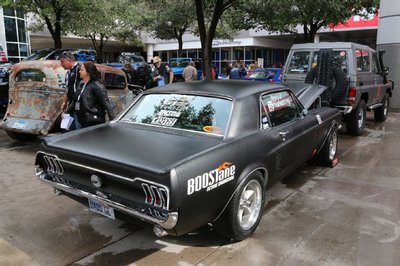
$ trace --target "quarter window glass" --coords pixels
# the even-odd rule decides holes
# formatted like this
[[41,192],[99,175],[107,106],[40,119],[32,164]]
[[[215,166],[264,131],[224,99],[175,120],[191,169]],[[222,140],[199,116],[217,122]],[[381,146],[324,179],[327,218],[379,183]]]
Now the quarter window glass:
[[22,70],[16,74],[15,81],[18,82],[26,82],[26,81],[30,82],[34,81],[35,82],[43,82],[46,80],[46,76],[42,71],[35,69],[24,69],[26,70]]
[[361,72],[370,71],[370,65],[369,52],[366,50],[356,50],[356,51],[357,71]]
[[373,56],[373,60],[371,66],[372,66],[372,70],[375,74],[376,73],[380,74],[381,72],[381,71],[378,59],[376,54],[374,52]]
[[310,52],[308,51],[304,51],[302,52],[294,52],[291,58],[288,69],[288,73],[293,74],[300,73],[304,73],[308,72],[309,66],[309,62]]
[[125,77],[121,75],[110,73],[105,73],[105,80],[104,85],[105,85],[107,89],[123,89],[127,86],[126,85]]
[[[262,97],[262,101],[261,108],[262,119],[261,123],[265,129],[265,123],[267,122],[266,118],[270,120],[269,122],[273,127],[298,119],[301,115],[299,107],[293,99],[290,93],[286,91],[275,93],[266,95]],[[268,113],[268,116],[264,115],[265,113]]]

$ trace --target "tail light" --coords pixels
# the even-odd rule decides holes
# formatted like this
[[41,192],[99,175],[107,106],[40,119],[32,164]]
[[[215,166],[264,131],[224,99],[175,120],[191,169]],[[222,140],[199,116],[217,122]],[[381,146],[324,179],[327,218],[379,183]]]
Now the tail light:
[[143,183],[142,186],[145,196],[145,203],[149,205],[151,205],[158,208],[162,208],[167,210],[169,202],[168,201],[168,192],[165,188],[154,185],[146,184],[148,183]]
[[355,87],[351,87],[349,88],[348,97],[348,103],[349,105],[353,105],[355,103],[357,91]]

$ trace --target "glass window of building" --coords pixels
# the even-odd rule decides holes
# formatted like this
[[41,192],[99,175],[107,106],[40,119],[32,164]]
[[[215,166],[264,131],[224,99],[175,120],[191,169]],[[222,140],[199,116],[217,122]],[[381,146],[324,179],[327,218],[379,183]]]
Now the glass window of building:
[[26,29],[26,23],[25,16],[23,10],[17,10],[10,8],[4,8],[3,11],[5,34],[8,61],[13,62],[18,62],[29,55],[30,47],[29,42],[28,33]]

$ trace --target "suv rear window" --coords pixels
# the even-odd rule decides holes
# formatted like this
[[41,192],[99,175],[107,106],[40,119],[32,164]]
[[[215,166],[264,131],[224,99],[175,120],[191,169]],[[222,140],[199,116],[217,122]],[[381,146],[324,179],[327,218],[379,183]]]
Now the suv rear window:
[[310,51],[299,51],[293,53],[288,69],[288,73],[291,74],[299,74],[308,72],[309,67],[309,63]]
[[172,94],[149,94],[142,96],[120,120],[124,122],[144,124],[196,131],[223,135],[227,128],[231,110],[232,103],[230,100],[212,97],[190,95]]
[[[348,68],[347,57],[347,52],[344,50],[336,50],[338,51],[333,51],[333,65],[340,68],[345,73],[347,73]],[[317,64],[319,55],[319,51],[316,51],[314,54],[312,63],[312,67],[315,65],[313,64]]]

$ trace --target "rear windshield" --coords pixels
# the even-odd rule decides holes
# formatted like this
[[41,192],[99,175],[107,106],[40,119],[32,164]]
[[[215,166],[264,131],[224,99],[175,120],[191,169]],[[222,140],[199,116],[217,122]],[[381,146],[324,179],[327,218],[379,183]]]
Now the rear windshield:
[[258,78],[273,79],[277,72],[278,71],[268,70],[256,70],[253,72],[251,72],[247,75],[245,76],[248,78]]
[[22,70],[15,75],[15,81],[18,82],[27,82],[25,81],[32,82],[43,82],[46,80],[46,76],[45,73],[37,69],[25,69],[23,70]]
[[171,59],[169,63],[169,66],[172,67],[187,67],[189,65],[190,59]]
[[188,95],[174,94],[151,94],[147,95],[143,95],[121,119],[120,121],[175,128],[210,133],[220,135],[224,135],[228,125],[232,104],[230,100],[212,97]]

